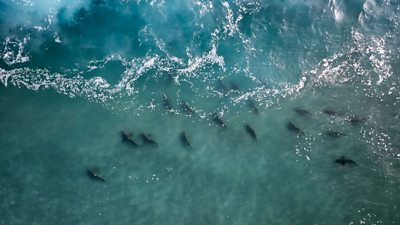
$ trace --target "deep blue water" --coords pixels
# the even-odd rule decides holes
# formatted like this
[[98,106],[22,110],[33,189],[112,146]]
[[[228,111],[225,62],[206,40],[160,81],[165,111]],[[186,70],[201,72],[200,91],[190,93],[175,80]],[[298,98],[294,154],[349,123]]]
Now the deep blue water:
[[[400,2],[396,0],[266,0],[262,1],[104,0],[43,1],[29,0],[0,0],[0,199],[0,224],[137,224],[150,225],[167,224],[232,225],[269,224],[329,225],[348,224],[400,224],[400,107]],[[159,145],[147,144],[141,133],[150,134]],[[120,135],[125,130],[139,146],[135,146]],[[345,164],[335,163],[342,156],[354,162]],[[186,133],[191,149],[182,142],[182,131]],[[254,141],[245,126],[250,125],[257,137]],[[96,172],[105,182],[90,176],[87,171]],[[223,121],[226,127],[218,126],[216,116]]]

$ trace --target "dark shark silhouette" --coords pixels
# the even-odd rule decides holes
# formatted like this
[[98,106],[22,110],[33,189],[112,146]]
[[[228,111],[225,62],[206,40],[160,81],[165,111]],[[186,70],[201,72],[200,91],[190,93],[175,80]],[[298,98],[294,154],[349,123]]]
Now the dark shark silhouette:
[[185,131],[181,132],[180,137],[180,139],[182,143],[188,150],[192,150],[192,147],[189,141],[185,132],[183,132]]
[[212,114],[212,119],[214,123],[224,128],[227,128],[226,124],[224,122],[220,116],[216,113]]
[[87,170],[87,173],[88,175],[91,179],[103,182],[107,181],[99,174],[99,172],[97,168],[93,168],[95,169],[91,169]]
[[133,139],[133,133],[128,133],[128,132],[124,130],[125,131],[121,131],[121,135],[122,139],[123,142],[127,142],[135,146],[136,146],[140,145]]
[[341,113],[330,107],[328,107],[324,109],[323,112],[324,113],[330,116],[334,117],[343,116],[343,113]]
[[188,105],[188,103],[186,101],[182,101],[181,103],[181,107],[182,111],[189,115],[195,115],[196,113],[192,107]]
[[223,92],[225,95],[229,90],[225,84],[221,79],[218,79],[217,82],[217,88]]
[[256,133],[255,132],[253,128],[248,124],[246,124],[245,127],[246,131],[251,137],[255,142],[257,139]]
[[337,164],[340,164],[342,166],[350,165],[352,166],[356,166],[357,164],[356,162],[350,159],[347,159],[344,155],[342,156],[338,159],[337,158],[334,162]]
[[167,95],[165,93],[162,97],[163,105],[167,111],[167,112],[172,113],[176,112],[175,111],[173,108],[173,107]]
[[298,107],[293,110],[298,114],[298,115],[306,117],[311,117],[312,115],[309,111],[303,108],[300,108]]
[[300,135],[305,135],[305,133],[299,128],[291,122],[290,121],[287,125],[287,127],[289,130],[290,131],[291,131]]
[[367,122],[368,119],[366,117],[355,115],[351,115],[347,117],[346,116],[346,121],[350,122],[353,126]]
[[327,130],[329,131],[325,131],[325,135],[332,138],[337,138],[343,136],[347,136],[347,134],[340,132],[332,130]]
[[153,138],[151,134],[141,133],[141,137],[144,143],[149,144],[154,146],[158,146],[158,144]]
[[256,104],[252,99],[248,99],[247,102],[247,104],[250,110],[253,114],[258,115],[259,113],[259,111],[257,107],[256,108]]

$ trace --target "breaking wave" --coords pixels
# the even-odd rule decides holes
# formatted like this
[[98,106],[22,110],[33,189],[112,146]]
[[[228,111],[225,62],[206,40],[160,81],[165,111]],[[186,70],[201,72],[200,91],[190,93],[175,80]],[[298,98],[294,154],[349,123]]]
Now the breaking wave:
[[[397,79],[399,52],[399,42],[395,35],[399,32],[399,4],[394,1],[354,1],[350,3],[338,0],[320,1],[181,1],[110,1],[94,0],[89,3],[85,1],[44,1],[14,0],[0,3],[4,9],[0,15],[2,32],[0,48],[2,57],[0,79],[5,86],[10,85],[36,90],[51,88],[70,97],[78,96],[105,103],[111,100],[136,97],[144,94],[158,96],[172,86],[176,94],[189,87],[197,97],[208,99],[228,98],[232,104],[251,98],[266,106],[273,105],[280,99],[300,92],[306,88],[351,84],[364,87],[379,87],[383,94],[393,94],[397,88]],[[226,84],[233,82],[240,84],[241,93],[227,95],[218,85],[219,80]]]

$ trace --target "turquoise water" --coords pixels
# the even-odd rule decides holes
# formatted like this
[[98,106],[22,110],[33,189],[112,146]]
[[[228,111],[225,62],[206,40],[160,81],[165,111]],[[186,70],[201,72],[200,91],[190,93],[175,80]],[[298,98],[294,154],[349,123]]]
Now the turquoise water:
[[[118,1],[107,0],[69,1],[0,0],[0,125],[0,224],[202,224],[206,225],[295,224],[307,225],[368,224],[400,224],[400,128],[399,119],[400,27],[400,2],[387,0],[227,1],[184,1],[180,0]],[[131,132],[139,146],[135,146],[122,138],[121,131]],[[158,145],[146,144],[140,133],[150,133]],[[354,161],[356,165],[334,163],[342,156]],[[258,137],[255,141],[246,131],[246,124],[250,125]],[[192,148],[187,148],[181,141],[181,132],[185,133]],[[226,129],[215,123],[215,113],[224,121]],[[105,182],[90,176],[87,171],[95,171]],[[183,110],[182,102],[186,102],[190,109]]]

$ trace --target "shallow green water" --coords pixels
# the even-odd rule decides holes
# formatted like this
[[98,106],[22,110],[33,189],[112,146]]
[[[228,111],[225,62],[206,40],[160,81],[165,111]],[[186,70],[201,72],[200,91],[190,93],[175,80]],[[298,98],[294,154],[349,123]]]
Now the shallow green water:
[[[2,144],[1,159],[1,207],[3,224],[48,224],[50,220],[62,224],[345,224],[357,221],[364,221],[368,224],[396,224],[399,218],[396,212],[399,199],[397,173],[399,165],[396,159],[380,158],[362,139],[361,131],[369,126],[353,126],[346,122],[336,122],[321,112],[318,98],[298,97],[261,112],[258,117],[244,111],[237,116],[225,116],[228,129],[212,125],[207,120],[189,118],[183,115],[172,115],[158,110],[137,116],[127,112],[117,113],[81,99],[70,99],[51,92],[34,92],[12,88],[1,88],[1,104],[7,108],[2,107],[0,139]],[[137,134],[141,132],[151,132],[159,143],[158,147],[146,146],[134,147],[122,141],[119,132],[125,128]],[[332,162],[342,154],[351,157],[359,164],[355,167],[342,167]],[[328,127],[340,127],[348,136],[332,138],[325,136],[322,131]],[[96,166],[107,182],[98,182],[89,178],[85,172]],[[289,120],[304,128],[305,136],[299,136],[285,128]],[[180,131],[186,131],[194,149],[189,151],[180,143],[179,136]],[[292,108],[305,104],[312,114],[309,118],[297,115]],[[244,130],[244,121],[249,122],[257,132],[257,143]],[[335,101],[326,99],[331,105]]]

